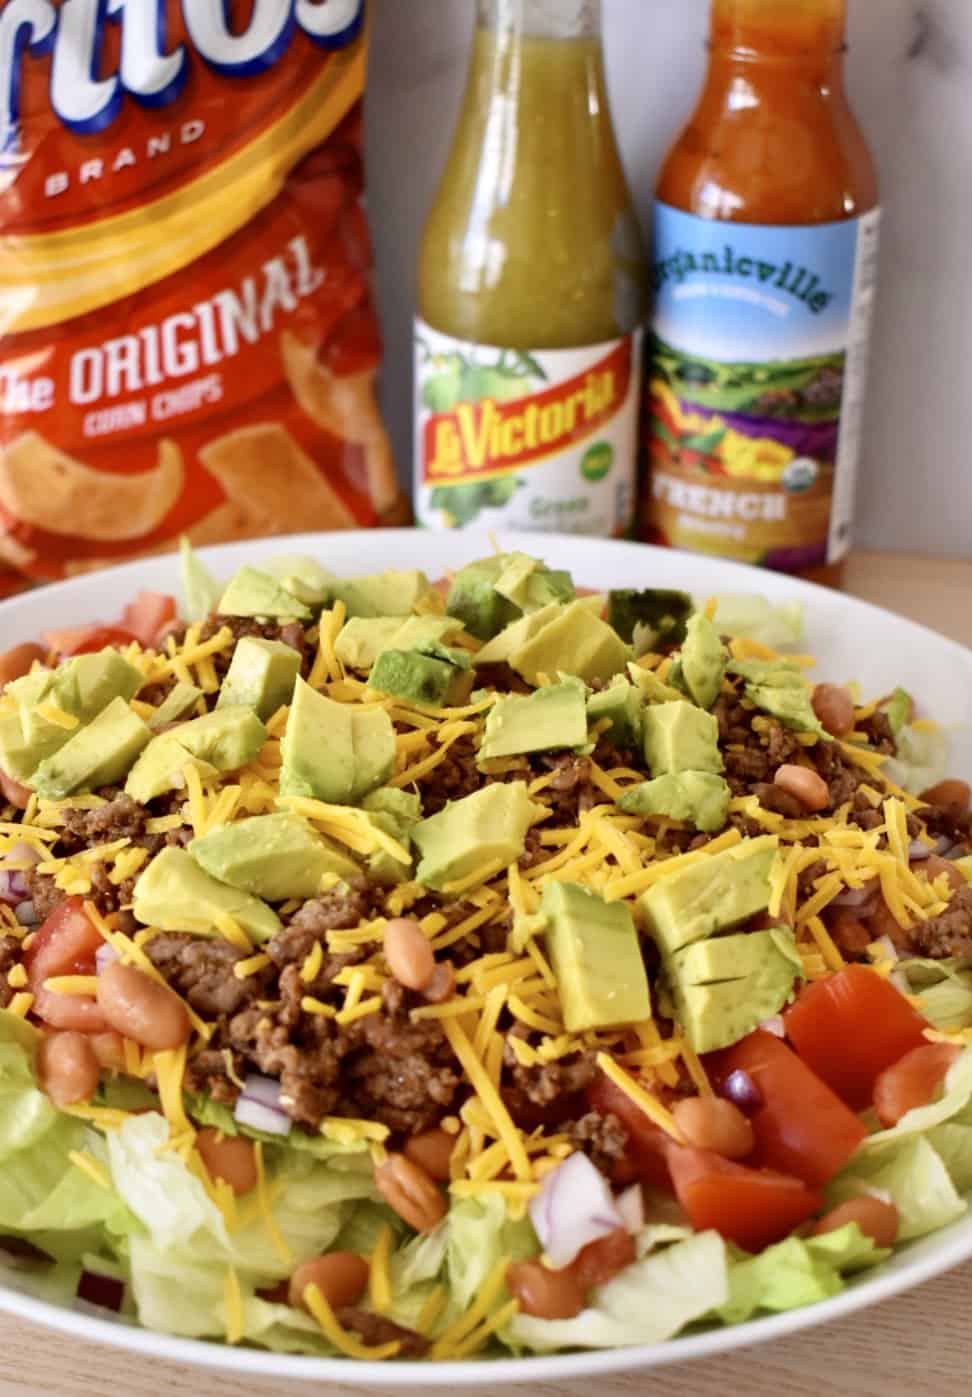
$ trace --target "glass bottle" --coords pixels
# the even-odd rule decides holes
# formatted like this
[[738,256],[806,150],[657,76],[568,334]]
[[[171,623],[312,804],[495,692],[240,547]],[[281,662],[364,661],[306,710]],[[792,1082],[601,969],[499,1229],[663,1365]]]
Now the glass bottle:
[[654,233],[655,308],[649,372],[648,451],[652,474],[643,503],[642,534],[650,540],[726,556],[838,584],[850,541],[876,272],[879,219],[877,178],[868,147],[848,104],[843,81],[846,0],[713,0],[709,65],[699,104],[663,163],[656,190]]
[[600,0],[480,0],[465,96],[447,166],[427,223],[420,253],[416,358],[416,516],[427,527],[479,526],[561,530],[605,536],[629,531],[634,518],[641,330],[645,307],[645,277],[639,225],[615,140],[604,69]]

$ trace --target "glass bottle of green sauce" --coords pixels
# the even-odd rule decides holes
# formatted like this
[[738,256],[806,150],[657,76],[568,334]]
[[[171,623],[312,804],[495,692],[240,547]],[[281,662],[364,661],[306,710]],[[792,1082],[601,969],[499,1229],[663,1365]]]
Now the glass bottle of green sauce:
[[600,0],[480,0],[465,98],[448,163],[426,227],[420,255],[416,358],[415,506],[418,522],[428,527],[493,527],[557,530],[600,536],[622,535],[632,526],[635,505],[638,406],[646,290],[639,226],[615,139],[605,79]]

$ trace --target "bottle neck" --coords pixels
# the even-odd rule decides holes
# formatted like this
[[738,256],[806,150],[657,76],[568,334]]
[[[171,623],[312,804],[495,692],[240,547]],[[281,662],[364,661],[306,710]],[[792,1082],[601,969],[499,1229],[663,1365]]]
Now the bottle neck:
[[786,67],[808,76],[839,81],[842,71],[842,59],[845,46],[847,0],[713,0],[710,34],[711,62],[713,66],[738,65]]
[[559,39],[586,38],[600,38],[602,31],[601,0],[477,0],[478,28],[506,36],[522,36]]

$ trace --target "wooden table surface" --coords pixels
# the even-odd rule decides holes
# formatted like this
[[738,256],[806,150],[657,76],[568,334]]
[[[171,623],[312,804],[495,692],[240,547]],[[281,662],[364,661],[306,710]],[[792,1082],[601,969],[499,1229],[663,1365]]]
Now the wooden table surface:
[[[729,1356],[598,1382],[597,1397],[787,1397],[953,1397],[970,1391],[970,1318],[972,1314],[972,1262],[877,1308],[766,1347],[757,1346]],[[312,1390],[303,1384],[239,1379],[181,1365],[138,1359],[119,1350],[93,1347],[0,1314],[0,1397],[42,1394],[59,1397],[277,1397],[290,1390],[297,1397]],[[894,555],[859,554],[851,561],[846,585],[849,592],[933,627],[972,647],[972,561],[944,561]],[[476,1390],[486,1397],[519,1390],[540,1397],[576,1397],[590,1390],[590,1382],[535,1385],[514,1390],[502,1384]],[[336,1397],[366,1391],[385,1397],[392,1389],[365,1389],[343,1384],[326,1389]]]

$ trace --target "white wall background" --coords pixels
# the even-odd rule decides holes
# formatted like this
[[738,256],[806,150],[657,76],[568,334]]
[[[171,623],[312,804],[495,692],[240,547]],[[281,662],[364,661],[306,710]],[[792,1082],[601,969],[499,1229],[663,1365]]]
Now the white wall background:
[[[972,556],[972,0],[851,0],[849,92],[879,162],[886,215],[880,297],[858,512],[858,541],[865,547]],[[411,463],[411,329],[416,251],[421,226],[445,157],[462,87],[473,0],[375,0],[376,20],[369,93],[370,212],[377,246],[379,291],[387,344],[385,404],[404,476]],[[691,107],[702,76],[708,0],[605,0],[609,73],[618,130],[642,213],[647,216],[654,175],[665,148]]]

